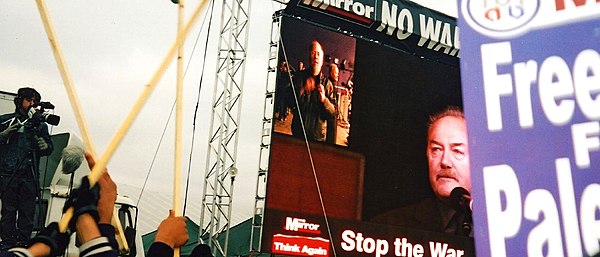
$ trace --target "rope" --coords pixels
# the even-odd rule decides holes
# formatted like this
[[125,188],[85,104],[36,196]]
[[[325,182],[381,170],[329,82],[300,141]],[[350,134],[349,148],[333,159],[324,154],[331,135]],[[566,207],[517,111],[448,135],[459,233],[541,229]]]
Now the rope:
[[[191,171],[192,161],[192,154],[194,150],[195,141],[196,123],[197,115],[199,107],[200,98],[200,94],[204,75],[207,56],[208,45],[211,28],[212,21],[214,10],[214,0],[209,3],[211,6],[211,10],[208,27],[204,51],[203,62],[200,79],[198,87],[198,91],[197,100],[195,108],[193,120],[192,135],[191,146],[188,163],[188,168],[186,182],[183,211],[183,215],[185,215],[187,204],[187,197],[189,190],[190,175]],[[202,25],[204,25],[204,20]]]
[[145,178],[144,183],[140,192],[136,205],[137,206],[139,207],[139,204],[146,186],[149,177],[155,162],[157,156],[159,151],[162,144],[162,142],[171,118],[175,104],[176,103],[173,103],[172,107],[162,133],[157,147],[151,162],[149,169]]
[[306,131],[299,104],[295,86],[290,72],[289,71],[289,64],[282,37],[281,36],[280,41],[284,58],[288,67],[288,76],[290,80],[298,115],[300,116],[300,122],[307,151],[310,162],[311,167],[320,202],[326,225],[328,234],[331,241],[333,256],[337,257],[335,246],[332,235],[331,230],[323,200],[322,194],[315,167],[309,142],[307,136]]

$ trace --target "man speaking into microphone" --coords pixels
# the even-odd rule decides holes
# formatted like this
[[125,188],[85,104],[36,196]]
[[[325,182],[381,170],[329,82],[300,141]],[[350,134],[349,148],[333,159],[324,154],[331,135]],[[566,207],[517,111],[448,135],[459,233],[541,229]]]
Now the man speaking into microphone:
[[26,247],[32,233],[35,207],[35,200],[39,192],[38,179],[38,169],[40,157],[49,155],[53,150],[53,145],[48,132],[48,127],[45,121],[38,116],[30,115],[33,107],[41,102],[41,96],[35,89],[26,87],[19,89],[14,100],[15,112],[6,114],[0,116],[0,198],[2,202],[0,222],[0,249],[10,248],[16,245]]
[[470,193],[471,189],[469,153],[466,122],[462,110],[457,107],[448,107],[443,110],[430,116],[428,127],[426,152],[429,172],[429,181],[436,198],[429,198],[417,203],[383,213],[374,217],[371,221],[383,223],[446,233],[455,235],[472,236],[471,223],[471,212],[464,200],[470,201]]

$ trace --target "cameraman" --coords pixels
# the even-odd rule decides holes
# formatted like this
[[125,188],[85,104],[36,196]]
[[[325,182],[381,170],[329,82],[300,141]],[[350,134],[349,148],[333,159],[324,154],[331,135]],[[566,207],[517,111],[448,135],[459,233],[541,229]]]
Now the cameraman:
[[40,157],[49,155],[53,151],[53,146],[46,123],[39,119],[32,119],[28,113],[36,110],[29,110],[41,101],[41,96],[35,89],[26,87],[19,89],[14,100],[15,112],[0,116],[0,197],[1,201],[0,222],[0,249],[7,249],[15,245],[25,247],[30,238],[33,226],[36,198],[39,192],[38,177],[38,169]]

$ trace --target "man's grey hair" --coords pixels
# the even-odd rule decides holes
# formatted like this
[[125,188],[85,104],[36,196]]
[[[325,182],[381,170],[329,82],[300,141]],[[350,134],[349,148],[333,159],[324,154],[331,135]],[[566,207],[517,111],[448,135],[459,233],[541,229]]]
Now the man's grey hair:
[[428,127],[429,128],[437,121],[444,117],[450,116],[452,117],[456,117],[464,120],[465,119],[464,114],[461,108],[456,106],[448,106],[440,111],[433,114],[429,116],[429,120]]

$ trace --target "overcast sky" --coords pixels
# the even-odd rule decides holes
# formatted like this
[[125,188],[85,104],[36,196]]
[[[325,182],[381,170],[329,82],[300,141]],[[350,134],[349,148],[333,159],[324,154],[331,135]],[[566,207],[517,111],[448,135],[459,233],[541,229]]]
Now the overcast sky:
[[[155,72],[175,39],[177,26],[177,6],[169,0],[141,0],[119,1],[115,0],[85,1],[47,0],[46,4],[81,103],[97,153],[101,154]],[[41,94],[43,101],[50,101],[56,106],[55,113],[61,116],[61,123],[53,129],[53,133],[68,131],[80,134],[35,2],[19,0],[15,1],[0,1],[0,69],[2,75],[0,90],[12,92],[23,86],[35,87]],[[108,165],[111,174],[118,183],[141,188],[157,148],[159,153],[151,172],[147,190],[171,193],[173,162],[173,121],[171,121],[161,147],[158,149],[159,140],[165,126],[175,97],[175,64],[173,63],[158,85]],[[270,0],[254,0],[251,9],[250,34],[238,148],[238,163],[239,175],[235,186],[234,211],[239,216],[251,217],[253,207],[266,79],[267,53],[271,27],[271,14],[283,6]],[[193,154],[190,204],[200,206],[208,137],[210,106],[214,85],[214,72],[216,64],[216,44],[214,39],[208,47],[205,75],[201,91],[196,128],[196,141]],[[189,65],[184,83],[184,173],[187,172],[191,143],[193,113],[196,105],[207,29],[207,23],[202,27],[203,15],[192,30],[186,42],[185,65]],[[420,1],[425,6],[438,7],[455,16],[455,1],[441,0]],[[188,0],[186,6],[187,18],[200,2]],[[213,23],[213,32],[219,27],[217,18]],[[193,46],[198,36],[197,48]]]

